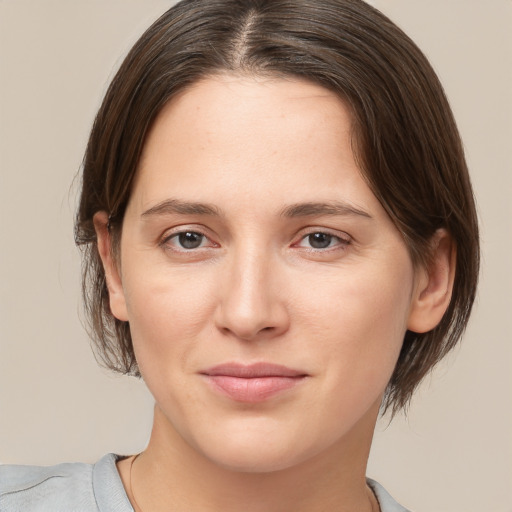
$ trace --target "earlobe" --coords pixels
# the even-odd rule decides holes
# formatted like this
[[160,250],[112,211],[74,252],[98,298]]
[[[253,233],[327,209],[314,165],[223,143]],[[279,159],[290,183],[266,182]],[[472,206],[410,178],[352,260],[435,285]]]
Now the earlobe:
[[128,321],[126,304],[122,282],[118,267],[113,255],[112,246],[112,239],[108,227],[108,214],[104,211],[98,211],[93,218],[97,240],[97,247],[103,265],[109,296],[110,307],[113,315],[119,320],[124,321]]
[[421,333],[430,331],[439,324],[450,303],[455,275],[456,257],[456,249],[451,236],[446,229],[438,229],[432,239],[432,250],[428,268],[422,268],[417,271],[416,280],[407,327],[410,331]]

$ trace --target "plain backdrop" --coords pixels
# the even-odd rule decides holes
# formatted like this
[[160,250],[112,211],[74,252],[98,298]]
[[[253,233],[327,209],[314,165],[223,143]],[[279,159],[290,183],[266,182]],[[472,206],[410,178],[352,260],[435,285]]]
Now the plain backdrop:
[[[123,56],[145,28],[174,2],[161,0],[0,0],[0,461],[7,463],[52,464],[64,461],[94,461],[107,452],[136,453],[145,447],[152,419],[152,401],[143,384],[132,378],[115,376],[97,367],[80,321],[79,255],[73,244],[73,218],[77,192],[76,177],[93,117],[108,83]],[[462,133],[479,206],[483,251],[481,283],[475,313],[461,345],[425,382],[413,402],[408,418],[384,419],[379,423],[367,474],[383,483],[395,497],[416,512],[512,512],[512,185],[512,0],[373,0],[374,4],[401,26],[427,54],[444,83]]]

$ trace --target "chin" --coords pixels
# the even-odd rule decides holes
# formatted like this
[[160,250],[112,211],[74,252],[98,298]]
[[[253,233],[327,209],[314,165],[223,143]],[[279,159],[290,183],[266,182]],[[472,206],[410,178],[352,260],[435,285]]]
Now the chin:
[[290,432],[285,426],[276,424],[268,425],[263,429],[261,424],[251,428],[246,424],[244,429],[228,429],[217,432],[210,431],[209,436],[202,435],[198,438],[200,442],[195,444],[194,449],[217,466],[226,470],[242,473],[269,473],[289,469],[315,457],[326,449],[330,443],[325,438],[317,439],[313,435],[310,440],[305,433],[296,431]]
[[221,453],[216,452],[212,453],[212,450],[205,454],[209,460],[221,468],[230,471],[240,473],[270,473],[285,470],[295,466],[308,458],[307,455],[294,453],[287,453],[283,450],[278,450],[271,448],[262,449],[261,446],[241,447],[225,450]]

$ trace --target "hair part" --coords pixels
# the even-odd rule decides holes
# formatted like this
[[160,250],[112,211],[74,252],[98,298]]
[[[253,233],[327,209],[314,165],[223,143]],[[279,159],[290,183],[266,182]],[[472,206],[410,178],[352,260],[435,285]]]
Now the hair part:
[[456,272],[451,302],[440,324],[428,333],[406,333],[398,361],[386,393],[383,408],[394,413],[406,406],[419,382],[457,343],[467,323],[475,296],[479,264],[478,226],[475,205],[462,145],[450,107],[436,74],[417,46],[395,25],[381,13],[361,0],[183,0],[167,11],[145,32],[126,57],[109,88],[94,122],[83,163],[82,189],[75,229],[76,241],[83,249],[83,294],[89,329],[99,357],[107,367],[123,373],[139,375],[128,323],[117,320],[111,313],[105,276],[97,248],[92,218],[97,211],[108,211],[114,249],[119,245],[124,213],[148,130],[165,104],[200,79],[220,73],[232,73],[253,76],[299,78],[319,84],[336,93],[349,108],[353,118],[353,149],[363,177],[402,235],[414,264],[428,267],[432,237],[439,228],[445,228],[450,234],[456,248]]

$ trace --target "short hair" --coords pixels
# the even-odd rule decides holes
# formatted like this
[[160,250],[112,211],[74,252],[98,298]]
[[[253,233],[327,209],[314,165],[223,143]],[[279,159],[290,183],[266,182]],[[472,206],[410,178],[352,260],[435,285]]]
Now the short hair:
[[442,86],[427,59],[409,37],[379,11],[360,0],[183,0],[164,13],[141,37],[128,54],[110,85],[94,122],[83,163],[80,201],[75,226],[76,241],[83,249],[83,293],[89,329],[100,361],[109,368],[126,374],[139,375],[128,323],[116,319],[111,313],[105,275],[98,252],[93,217],[97,211],[107,211],[114,245],[120,236],[123,218],[148,130],[165,104],[177,94],[201,79],[221,73],[276,77],[294,77],[318,84],[334,92],[349,109],[352,116],[352,147],[362,176],[401,234],[414,265],[427,265],[434,233],[442,227],[450,233],[456,248],[456,269],[451,301],[440,323],[428,333],[406,332],[400,354],[383,401],[383,409],[394,412],[406,407],[418,383],[456,344],[465,329],[475,296],[479,264],[479,244],[476,208],[460,136]]

